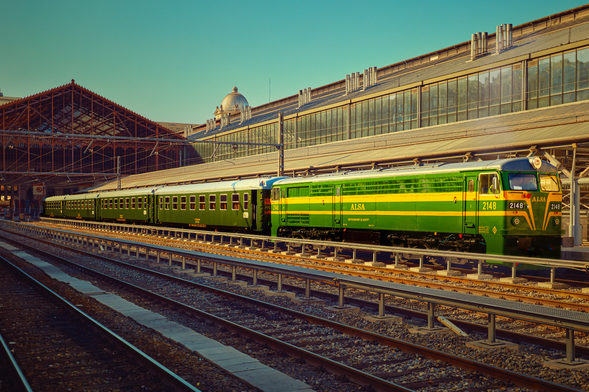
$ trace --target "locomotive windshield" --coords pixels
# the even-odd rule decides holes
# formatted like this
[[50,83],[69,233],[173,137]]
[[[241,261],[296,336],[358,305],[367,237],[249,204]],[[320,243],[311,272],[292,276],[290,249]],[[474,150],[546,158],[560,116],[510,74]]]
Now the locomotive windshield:
[[560,190],[558,177],[554,175],[547,175],[541,174],[540,177],[540,182],[541,190],[545,192],[557,192]]
[[511,190],[537,191],[538,187],[536,175],[532,173],[510,173],[509,176],[509,185]]

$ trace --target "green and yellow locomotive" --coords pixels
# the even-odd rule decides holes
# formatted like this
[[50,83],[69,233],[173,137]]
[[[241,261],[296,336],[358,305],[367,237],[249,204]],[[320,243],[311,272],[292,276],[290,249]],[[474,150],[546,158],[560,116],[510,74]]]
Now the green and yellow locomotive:
[[517,158],[493,161],[439,164],[354,172],[278,180],[272,188],[272,236],[278,236],[437,249],[446,249],[494,254],[523,255],[552,258],[560,258],[561,236],[561,187],[556,168],[538,158]]

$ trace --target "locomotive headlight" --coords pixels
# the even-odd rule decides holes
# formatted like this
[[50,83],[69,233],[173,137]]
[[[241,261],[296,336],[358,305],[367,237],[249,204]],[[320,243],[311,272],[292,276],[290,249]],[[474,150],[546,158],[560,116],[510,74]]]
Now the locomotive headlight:
[[514,226],[518,226],[521,222],[521,219],[518,217],[513,217],[511,221],[511,222]]
[[555,217],[553,221],[553,223],[556,227],[557,226],[560,224],[560,218],[556,217]]

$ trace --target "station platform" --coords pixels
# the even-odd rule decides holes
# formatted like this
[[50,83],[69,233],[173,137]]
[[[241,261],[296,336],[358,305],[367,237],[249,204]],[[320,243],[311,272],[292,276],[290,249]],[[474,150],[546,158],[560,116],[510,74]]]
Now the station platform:
[[589,263],[589,246],[585,245],[584,246],[566,247],[561,247],[561,258],[565,260],[588,261]]

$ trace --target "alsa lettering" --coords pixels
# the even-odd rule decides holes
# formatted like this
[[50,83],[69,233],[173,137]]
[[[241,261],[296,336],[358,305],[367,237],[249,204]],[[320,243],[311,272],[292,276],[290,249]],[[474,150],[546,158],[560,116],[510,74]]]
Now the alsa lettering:
[[360,210],[364,211],[366,210],[364,204],[351,204],[351,210]]
[[546,198],[544,197],[534,197],[533,199],[532,197],[532,202],[545,202],[546,200]]

